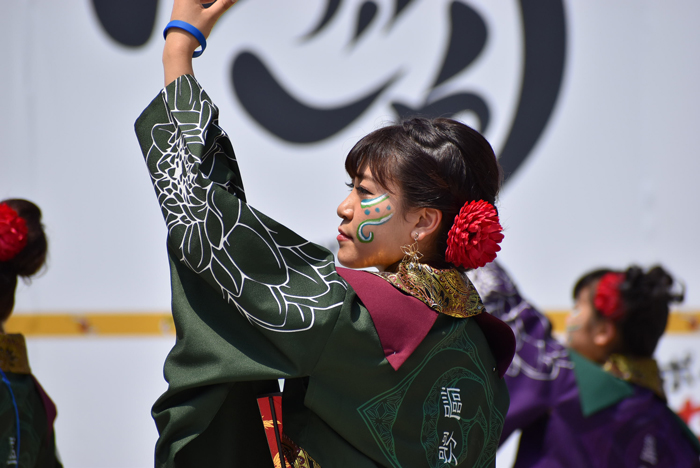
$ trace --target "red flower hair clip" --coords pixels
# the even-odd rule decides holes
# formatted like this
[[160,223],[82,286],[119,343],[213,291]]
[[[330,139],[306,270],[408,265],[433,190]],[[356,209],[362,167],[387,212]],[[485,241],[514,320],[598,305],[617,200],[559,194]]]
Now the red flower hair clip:
[[621,273],[609,272],[602,276],[598,284],[593,301],[595,308],[605,317],[614,321],[618,320],[623,316],[624,310],[624,304],[620,292],[620,285],[625,281],[625,274]]
[[27,228],[25,220],[19,216],[17,212],[4,202],[0,206],[0,261],[8,261],[15,257],[27,245]]
[[466,203],[455,218],[453,225],[448,234],[447,247],[445,257],[447,261],[457,266],[472,269],[481,267],[494,260],[500,248],[499,243],[503,240],[502,228],[500,224],[497,212],[494,206],[488,202],[480,200]]

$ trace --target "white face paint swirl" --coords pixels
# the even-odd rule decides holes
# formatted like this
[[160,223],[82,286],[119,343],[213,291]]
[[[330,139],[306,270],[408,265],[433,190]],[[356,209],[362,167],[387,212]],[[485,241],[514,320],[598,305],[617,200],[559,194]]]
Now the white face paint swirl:
[[[357,237],[360,242],[367,243],[372,242],[374,235],[372,232],[366,233],[365,228],[372,226],[377,226],[387,223],[393,216],[393,212],[377,218],[368,219],[359,224],[357,231]],[[372,211],[370,210],[373,206],[376,212],[380,214],[381,210],[377,205],[381,203],[389,200],[389,195],[386,193],[374,198],[360,201],[360,206],[365,215],[370,215]],[[387,205],[386,210],[391,211],[391,206]]]
[[364,200],[360,201],[361,208],[365,209],[370,208],[384,201],[389,199],[389,195],[388,194],[384,194],[372,199]]
[[360,241],[366,243],[371,242],[374,238],[374,234],[370,231],[367,235],[363,231],[365,227],[372,226],[377,226],[387,223],[395,214],[391,213],[383,217],[373,219],[369,219],[361,223],[358,227],[357,232],[357,236]]

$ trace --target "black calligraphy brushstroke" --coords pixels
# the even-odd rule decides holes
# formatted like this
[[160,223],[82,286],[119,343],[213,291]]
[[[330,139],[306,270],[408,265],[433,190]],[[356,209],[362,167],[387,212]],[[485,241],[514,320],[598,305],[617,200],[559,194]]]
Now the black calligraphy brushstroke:
[[376,3],[372,1],[367,1],[363,3],[363,4],[358,15],[355,34],[352,42],[356,42],[362,34],[367,28],[375,18],[378,11],[378,8]]
[[[559,96],[563,78],[566,49],[566,22],[563,0],[519,0],[522,16],[525,50],[523,80],[515,117],[499,158],[507,181],[522,164],[537,143],[548,123]],[[259,60],[250,54],[241,54],[233,64],[232,71],[234,90],[250,115],[275,135],[290,142],[311,143],[327,138],[340,131],[362,114],[393,81],[391,79],[358,101],[335,109],[316,109],[301,103],[284,90]],[[106,34],[121,45],[129,47],[143,47],[153,34],[159,0],[91,0],[95,15]],[[455,0],[451,6],[451,36],[441,69],[437,76],[433,89],[468,67],[484,48],[488,32],[483,21],[475,11],[465,4]],[[402,117],[415,113],[431,116],[455,114],[464,111],[474,111],[479,118],[482,133],[488,128],[490,113],[487,105],[480,97],[469,93],[458,93],[414,109],[399,103],[391,103],[396,113]],[[319,23],[306,37],[311,38],[325,28],[338,12],[342,0],[327,0],[325,11]],[[360,36],[374,18],[376,6],[373,2],[365,2],[359,15],[356,39]],[[416,0],[395,0],[395,11],[390,25]],[[255,72],[248,77],[246,68]]]
[[463,3],[455,1],[450,6],[451,30],[449,44],[441,69],[433,86],[436,87],[464,70],[474,61],[483,50],[487,39],[487,27],[480,15],[470,7]]
[[139,47],[144,45],[149,39],[153,32],[158,5],[158,0],[92,0],[93,8],[101,26],[110,37],[122,45],[129,47]]
[[534,147],[546,127],[558,98],[562,82],[565,62],[566,46],[566,27],[565,14],[562,0],[520,0],[524,31],[525,53],[523,81],[518,105],[514,120],[507,139],[499,158],[506,179],[514,174]]
[[330,137],[343,130],[368,109],[385,89],[393,83],[396,77],[392,77],[373,91],[356,101],[341,107],[324,109],[311,107],[298,100],[282,87],[279,82],[257,56],[249,52],[243,52],[236,57],[232,66],[231,73],[234,90],[242,106],[252,118],[267,130],[279,138],[292,143],[315,143]]
[[[504,168],[505,177],[509,177],[519,168],[532,150],[548,123],[559,95],[563,74],[566,45],[566,26],[562,0],[520,0],[522,15],[525,49],[523,80],[515,117],[499,159]],[[235,59],[231,71],[234,90],[244,108],[259,124],[281,139],[294,143],[314,143],[330,137],[341,131],[370,107],[375,100],[390,86],[395,78],[389,80],[357,101],[338,108],[325,109],[312,107],[301,102],[286,91],[259,59],[250,53],[243,53]],[[477,58],[485,46],[488,34],[485,23],[474,10],[456,0],[450,7],[452,30],[441,69],[437,76],[433,89],[464,70]],[[474,112],[479,119],[480,131],[485,132],[489,128],[490,110],[484,99],[473,93],[461,92],[431,102],[432,91],[428,90],[427,102],[415,109],[397,102],[392,103],[395,112],[401,117],[418,114],[430,117],[455,115],[465,111]],[[336,13],[340,0],[329,0],[324,18],[317,29],[321,30]],[[397,0],[397,15],[414,0]]]
[[330,22],[337,12],[341,2],[341,0],[328,0],[326,6],[324,14],[318,24],[308,33],[304,37],[304,39],[309,39],[313,37],[322,31],[326,25]]
[[[487,27],[480,15],[470,7],[463,3],[454,0],[450,7],[451,32],[449,41],[440,71],[433,85],[433,89],[464,70],[475,60],[484,49],[487,38]],[[479,131],[483,133],[487,131],[490,121],[490,110],[483,98],[473,93],[463,92],[444,97],[436,101],[427,103],[418,108],[413,108],[397,102],[391,104],[400,120],[413,116],[440,117],[452,117],[461,112],[470,111],[475,113],[479,120]]]
[[395,11],[392,19],[392,23],[396,21],[396,20],[401,14],[414,0],[396,0],[395,7]]
[[392,106],[400,119],[408,118],[413,116],[446,117],[450,118],[459,113],[467,111],[474,112],[478,117],[480,124],[478,130],[482,133],[487,131],[490,121],[490,112],[487,104],[480,96],[470,93],[457,93],[440,99],[423,107],[415,109],[399,103],[393,102]]

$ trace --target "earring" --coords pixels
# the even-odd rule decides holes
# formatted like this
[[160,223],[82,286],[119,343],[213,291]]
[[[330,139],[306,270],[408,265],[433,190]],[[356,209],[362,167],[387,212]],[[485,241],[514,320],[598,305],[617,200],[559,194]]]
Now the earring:
[[419,234],[415,232],[411,234],[414,239],[414,243],[407,245],[402,246],[401,249],[404,254],[404,256],[401,262],[407,266],[420,263],[420,259],[424,256],[420,252],[418,246],[418,242]]

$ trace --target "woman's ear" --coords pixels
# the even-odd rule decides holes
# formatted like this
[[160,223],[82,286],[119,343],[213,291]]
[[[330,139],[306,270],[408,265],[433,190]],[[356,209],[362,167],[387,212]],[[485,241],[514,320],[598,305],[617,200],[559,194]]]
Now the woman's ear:
[[433,208],[420,208],[416,214],[418,215],[416,219],[414,227],[412,231],[418,234],[418,241],[424,240],[425,238],[430,236],[437,231],[441,224],[442,218],[442,214],[441,210]]
[[593,340],[594,344],[602,349],[606,350],[606,354],[609,354],[617,345],[618,334],[616,326],[611,320],[603,319],[596,324],[593,334]]

